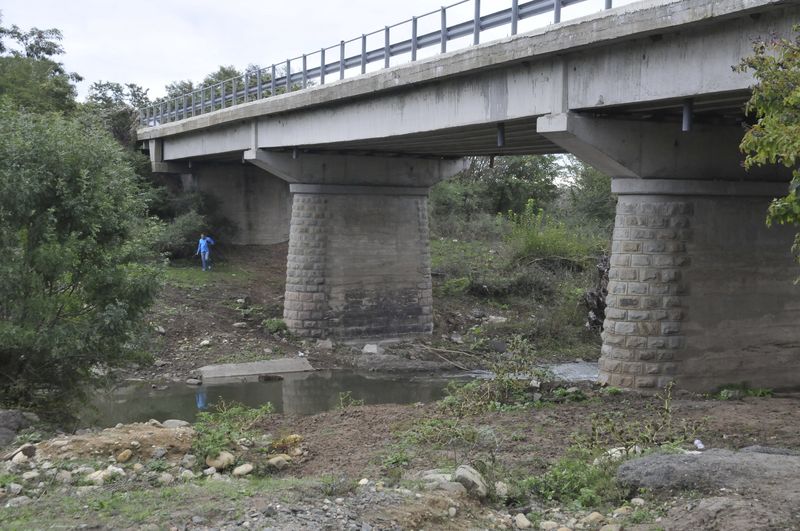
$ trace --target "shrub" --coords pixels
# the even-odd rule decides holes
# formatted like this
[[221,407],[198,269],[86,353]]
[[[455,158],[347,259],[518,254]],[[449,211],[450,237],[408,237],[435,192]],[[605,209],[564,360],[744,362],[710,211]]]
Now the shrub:
[[233,449],[240,439],[253,439],[255,435],[254,426],[274,411],[271,403],[267,403],[258,408],[249,408],[240,404],[223,402],[216,406],[215,411],[199,413],[194,425],[195,435],[192,445],[193,453],[201,458],[214,457],[224,450]]
[[146,207],[135,175],[115,141],[107,133],[57,115],[36,116],[19,110],[0,100],[0,308],[0,360],[1,372],[0,402],[44,406],[47,400],[63,401],[84,395],[88,383],[99,381],[97,366],[121,366],[141,356],[138,346],[145,334],[142,317],[157,293],[158,266],[147,262],[157,230],[155,224],[146,220]]

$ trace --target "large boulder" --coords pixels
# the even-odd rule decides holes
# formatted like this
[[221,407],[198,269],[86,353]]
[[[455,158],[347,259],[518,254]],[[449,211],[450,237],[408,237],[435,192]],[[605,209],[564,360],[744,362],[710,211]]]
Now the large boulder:
[[468,465],[460,465],[456,470],[453,476],[454,481],[462,484],[470,495],[479,499],[482,499],[486,497],[488,493],[487,485],[482,475],[475,469]]

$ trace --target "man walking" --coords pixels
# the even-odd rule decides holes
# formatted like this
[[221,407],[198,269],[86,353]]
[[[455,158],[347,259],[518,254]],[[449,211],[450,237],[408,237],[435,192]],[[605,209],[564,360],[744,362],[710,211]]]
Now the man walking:
[[211,237],[207,236],[203,233],[201,233],[197,249],[195,256],[200,255],[202,264],[202,271],[211,270],[210,253],[210,246],[215,243]]

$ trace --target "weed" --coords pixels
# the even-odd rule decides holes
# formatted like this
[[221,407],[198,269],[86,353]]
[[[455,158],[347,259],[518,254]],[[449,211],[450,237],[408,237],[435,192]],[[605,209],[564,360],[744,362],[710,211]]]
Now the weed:
[[163,472],[169,469],[169,464],[163,459],[153,459],[146,464],[147,468],[152,471],[157,472]]
[[345,392],[340,392],[338,396],[338,400],[337,409],[342,410],[357,406],[363,406],[365,402],[363,399],[354,399],[351,394],[351,391],[347,391]]
[[332,497],[345,495],[351,492],[355,489],[355,482],[345,476],[331,475],[325,475],[320,478],[320,489],[323,495]]
[[236,441],[243,438],[254,439],[253,427],[266,416],[273,412],[273,407],[271,403],[265,404],[258,408],[249,408],[240,404],[222,402],[216,406],[215,411],[199,413],[194,426],[195,436],[192,446],[193,453],[203,459],[210,456],[215,458],[221,451],[235,447]]
[[711,398],[724,401],[729,400],[738,400],[747,397],[769,397],[773,396],[773,390],[768,388],[751,388],[747,383],[724,385],[715,394],[711,395]]
[[286,323],[280,318],[270,318],[263,321],[263,325],[267,331],[271,334],[278,334],[284,332],[288,330]]

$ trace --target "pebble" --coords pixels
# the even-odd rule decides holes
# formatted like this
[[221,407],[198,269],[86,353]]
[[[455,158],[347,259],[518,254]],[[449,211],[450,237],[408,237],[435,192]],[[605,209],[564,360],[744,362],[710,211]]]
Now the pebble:
[[556,522],[552,521],[542,521],[539,525],[539,529],[546,531],[556,530],[559,526],[560,525]]
[[605,521],[605,517],[600,513],[595,511],[580,520],[580,522],[586,525],[598,525]]
[[134,472],[138,472],[142,470],[144,467],[145,466],[140,463],[135,463],[133,466],[133,470]]
[[132,456],[132,452],[130,449],[126,449],[119,453],[116,457],[116,461],[120,463],[124,463],[128,461],[129,461]]
[[247,463],[237,467],[233,470],[232,475],[238,477],[245,476],[249,474],[253,471],[253,464]]
[[19,507],[30,503],[33,501],[27,496],[19,496],[10,499],[6,504],[7,508]]
[[359,486],[364,486],[370,483],[368,478],[362,478],[358,483]]
[[180,475],[181,479],[187,481],[191,480],[195,478],[195,474],[190,470],[183,470]]
[[267,461],[267,465],[278,470],[285,468],[290,464],[291,458],[282,454],[271,458]]
[[183,420],[173,419],[168,419],[161,423],[166,428],[172,428],[170,429],[185,427],[191,426],[189,422]]
[[40,472],[33,470],[35,471],[29,471],[22,474],[22,479],[28,481],[36,479],[40,476]]
[[245,322],[235,322],[232,327],[240,329],[247,328],[248,326],[249,325]]
[[217,471],[215,467],[209,467],[203,470],[203,474],[207,476],[211,476],[215,474],[216,474]]
[[154,459],[160,459],[164,457],[167,453],[166,449],[162,447],[154,447],[151,453],[151,457]]
[[223,470],[228,467],[234,464],[235,460],[235,456],[229,452],[225,451],[221,451],[215,458],[207,457],[205,462],[209,467],[213,467],[217,470]]
[[621,506],[613,511],[613,513],[612,513],[614,517],[627,515],[631,513],[633,510],[630,506]]
[[645,501],[644,499],[639,497],[635,497],[630,500],[631,505],[638,507],[644,506],[646,502]]
[[518,529],[527,529],[531,527],[531,523],[526,516],[522,513],[518,513],[514,518],[514,522]]
[[20,464],[28,462],[29,460],[28,456],[21,452],[19,452],[15,454],[11,460],[12,463],[16,464]]
[[201,385],[201,381],[199,379],[193,378],[189,378],[184,382],[188,385],[194,385],[198,386]]
[[72,473],[66,470],[61,470],[56,473],[55,478],[58,482],[65,484],[71,484],[73,480]]
[[195,455],[189,454],[185,454],[181,461],[181,466],[188,469],[192,468],[196,465],[197,459]]
[[201,347],[207,347],[211,345],[211,340],[207,339],[205,339],[201,341],[199,345]]
[[450,506],[452,507],[449,507],[448,512],[449,517],[454,518],[457,514],[457,509],[458,508]]
[[170,474],[166,472],[164,472],[159,475],[158,482],[162,485],[171,485],[174,481],[174,477]]
[[622,526],[618,524],[606,524],[599,528],[599,531],[620,531],[622,530]]
[[9,483],[7,489],[8,487],[8,492],[15,496],[19,495],[22,491],[23,490],[23,486],[19,484],[15,483]]

